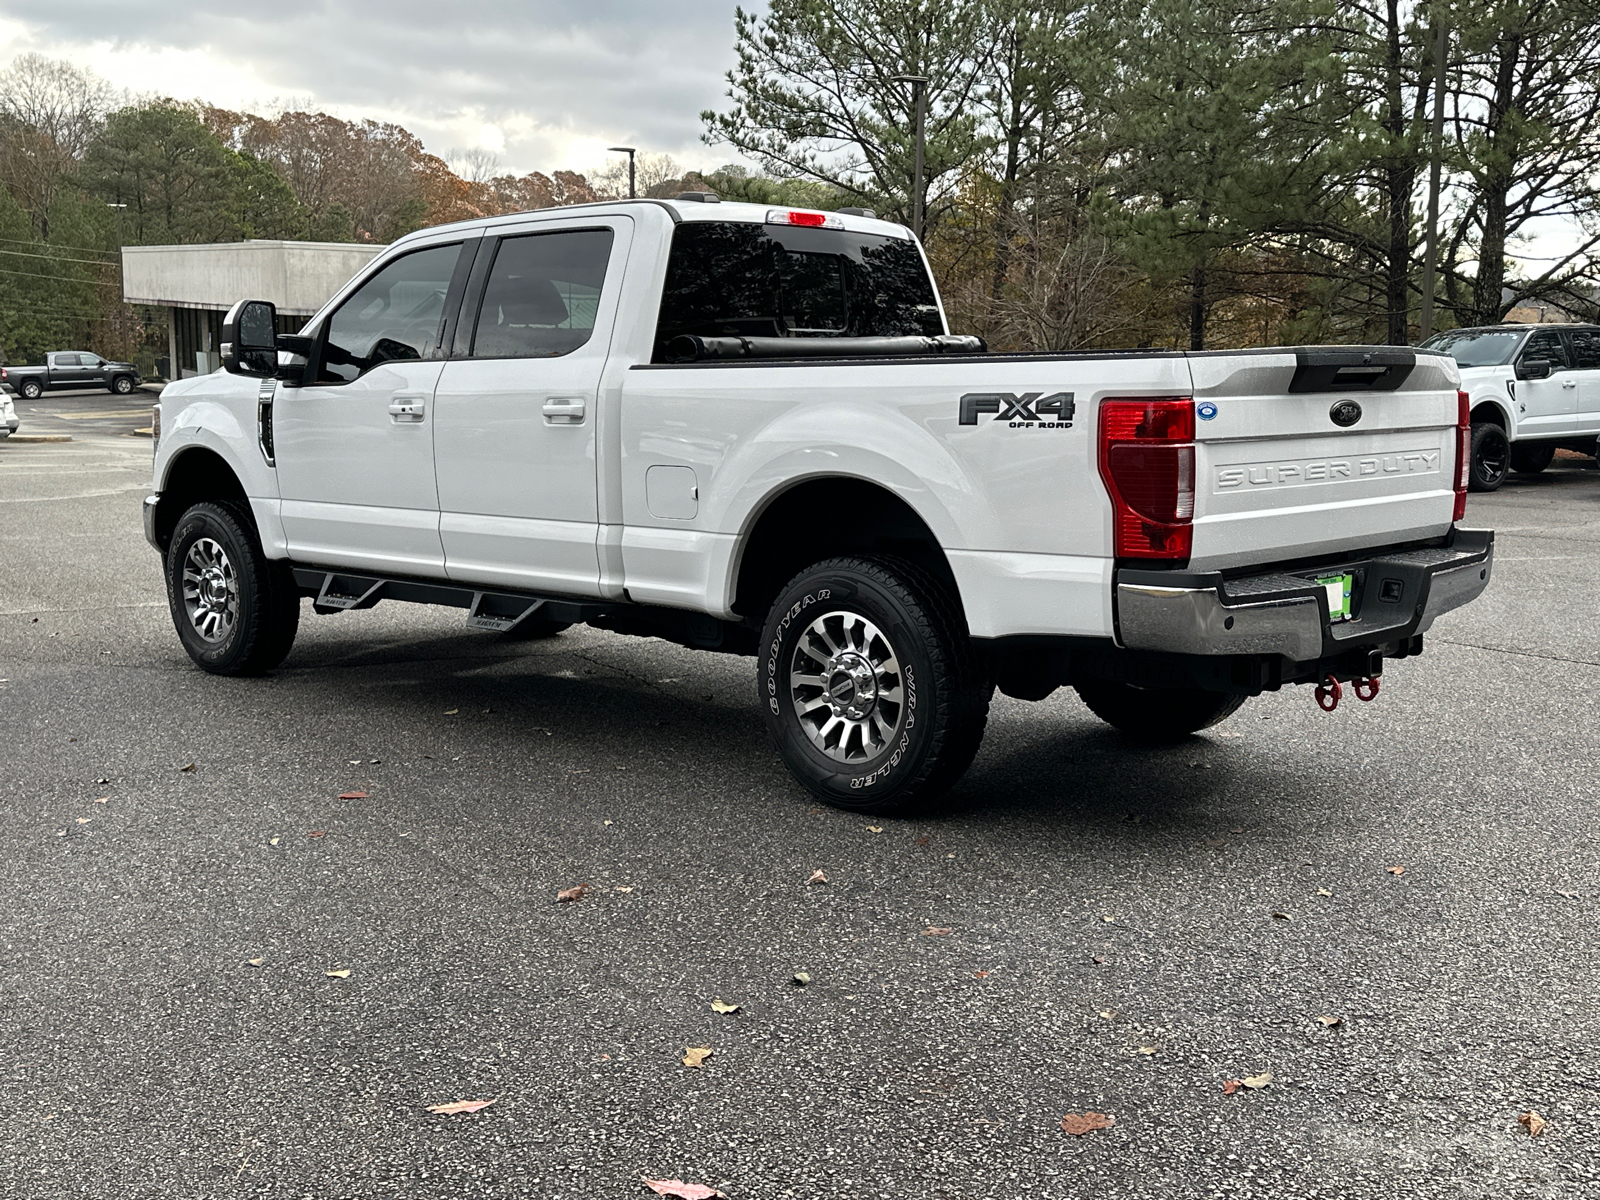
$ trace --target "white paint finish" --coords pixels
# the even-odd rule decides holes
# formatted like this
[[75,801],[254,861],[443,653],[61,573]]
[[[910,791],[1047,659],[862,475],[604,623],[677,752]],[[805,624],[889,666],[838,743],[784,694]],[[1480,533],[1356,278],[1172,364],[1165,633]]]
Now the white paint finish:
[[963,551],[946,552],[961,594],[971,632],[978,637],[1000,637],[1023,634],[1052,634],[1097,637],[1112,637],[1112,560],[1103,557]]
[[614,239],[592,334],[584,346],[554,358],[453,359],[445,365],[435,398],[434,439],[443,540],[449,577],[465,582],[507,584],[574,595],[599,596],[597,453],[601,387],[634,227],[627,218],[577,218],[565,213],[562,218],[520,222],[495,230],[502,236],[610,228]]
[[385,248],[381,246],[351,244],[253,240],[238,243],[123,247],[122,254],[123,295],[126,302],[166,306],[227,310],[239,299],[270,300],[284,315],[311,315]]
[[667,520],[692,520],[698,513],[698,487],[694,470],[688,467],[656,465],[648,468],[646,474],[647,509],[652,517]]
[[[720,567],[731,559],[736,540],[732,535],[699,532],[683,529],[629,528],[623,531],[622,550],[627,567],[627,595],[631,601],[706,611],[705,596],[718,593]],[[730,610],[711,608],[712,615],[725,618],[732,616]]]
[[[444,363],[437,361],[397,361],[382,364],[348,383],[297,388],[278,387],[274,407],[275,455],[283,503],[282,520],[291,556],[300,561],[348,566],[376,561],[391,553],[406,573],[443,576],[444,554],[438,531],[438,504],[434,465],[432,397]],[[422,420],[397,417],[388,412],[398,393],[420,397]]]
[[593,523],[453,512],[439,514],[439,535],[448,552],[448,578],[459,582],[519,588],[582,597],[598,596],[597,528]]

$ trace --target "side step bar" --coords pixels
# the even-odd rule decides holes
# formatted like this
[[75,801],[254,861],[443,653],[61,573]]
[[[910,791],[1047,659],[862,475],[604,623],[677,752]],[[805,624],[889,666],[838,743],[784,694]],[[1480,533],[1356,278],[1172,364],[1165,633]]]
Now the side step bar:
[[496,632],[506,632],[536,613],[547,619],[576,624],[604,614],[618,606],[612,604],[550,598],[520,593],[492,591],[441,582],[396,579],[343,572],[296,567],[292,570],[297,585],[303,593],[314,596],[313,611],[323,614],[371,608],[384,599],[448,606],[468,609],[468,626]]

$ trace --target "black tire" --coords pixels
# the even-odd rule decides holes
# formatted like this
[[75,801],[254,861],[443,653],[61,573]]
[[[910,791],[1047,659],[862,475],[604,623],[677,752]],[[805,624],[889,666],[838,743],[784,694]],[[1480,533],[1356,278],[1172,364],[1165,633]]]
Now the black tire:
[[110,391],[119,395],[129,395],[134,389],[134,382],[132,378],[125,375],[120,375],[113,378],[109,386]]
[[19,390],[22,397],[31,400],[36,400],[42,395],[43,389],[41,385],[36,381],[32,380],[26,380],[20,386]]
[[572,623],[544,619],[534,615],[507,631],[501,636],[506,640],[539,640],[557,636],[570,628]]
[[1471,426],[1469,477],[1469,490],[1473,492],[1491,492],[1499,488],[1505,480],[1509,463],[1510,446],[1503,429],[1498,425],[1491,423],[1476,423]]
[[[179,518],[167,551],[165,569],[169,606],[181,642],[193,661],[204,670],[219,675],[258,675],[279,665],[290,651],[297,632],[300,608],[298,591],[288,565],[264,557],[247,504],[224,501],[195,504]],[[186,567],[193,595],[186,594]]]
[[1175,688],[1141,688],[1125,683],[1102,680],[1085,680],[1074,685],[1079,696],[1094,714],[1126,735],[1144,742],[1167,743],[1178,741],[1224,720],[1243,705],[1247,697],[1197,689]]
[[[956,782],[970,765],[982,741],[993,686],[973,648],[959,606],[943,584],[911,563],[888,557],[864,556],[829,559],[806,569],[780,592],[765,622],[758,661],[758,698],[782,760],[805,787],[828,804],[860,813],[905,814]],[[816,686],[794,681],[790,672],[797,661],[816,668]],[[804,720],[796,705],[813,705]]]
[[1520,474],[1537,474],[1548,468],[1553,460],[1556,447],[1553,442],[1532,442],[1512,445],[1510,449],[1509,462],[1510,469]]

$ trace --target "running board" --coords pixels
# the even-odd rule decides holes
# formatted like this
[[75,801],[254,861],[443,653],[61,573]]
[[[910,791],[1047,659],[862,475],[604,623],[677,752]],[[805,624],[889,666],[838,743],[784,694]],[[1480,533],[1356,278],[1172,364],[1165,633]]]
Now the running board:
[[536,614],[555,622],[580,623],[618,608],[615,604],[552,598],[525,593],[494,591],[434,581],[409,580],[311,568],[295,567],[292,572],[300,592],[314,597],[313,610],[321,615],[374,607],[382,599],[466,608],[469,627],[495,632],[509,631]]

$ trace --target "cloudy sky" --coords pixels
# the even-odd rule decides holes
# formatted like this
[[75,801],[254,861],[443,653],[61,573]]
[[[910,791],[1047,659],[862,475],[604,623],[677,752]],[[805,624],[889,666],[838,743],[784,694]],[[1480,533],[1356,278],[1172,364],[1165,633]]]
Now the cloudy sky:
[[669,154],[686,166],[709,168],[737,157],[699,142],[701,110],[725,105],[723,73],[732,65],[733,0],[432,0],[235,0],[226,4],[188,0],[6,0],[0,11],[0,64],[31,50],[90,67],[120,88],[264,111],[287,103],[324,109],[346,118],[371,117],[400,123],[417,134],[432,153],[485,147],[515,171],[593,168],[606,160],[605,147],[621,144]]

